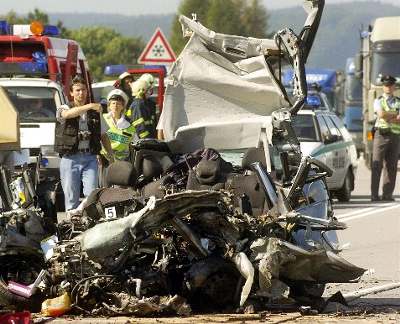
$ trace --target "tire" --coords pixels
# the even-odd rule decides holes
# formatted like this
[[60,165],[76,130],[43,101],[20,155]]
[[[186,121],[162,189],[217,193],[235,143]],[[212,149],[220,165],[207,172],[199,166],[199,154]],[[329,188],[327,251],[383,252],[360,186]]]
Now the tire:
[[185,275],[185,284],[188,296],[188,301],[195,311],[207,311],[217,310],[221,311],[232,306],[237,306],[235,301],[236,285],[241,276],[234,264],[226,261],[226,260],[215,257],[209,257],[194,264]]
[[349,201],[351,197],[351,193],[354,187],[354,178],[351,170],[349,169],[346,174],[342,187],[335,193],[336,197],[339,201],[340,202],[347,202]]

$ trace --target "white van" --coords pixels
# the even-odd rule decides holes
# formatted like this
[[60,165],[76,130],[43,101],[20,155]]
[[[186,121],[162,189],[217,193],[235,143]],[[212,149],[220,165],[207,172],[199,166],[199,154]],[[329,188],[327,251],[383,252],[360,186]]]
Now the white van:
[[56,106],[68,103],[62,90],[61,85],[48,79],[36,78],[27,78],[0,78],[0,85],[6,92],[9,98],[19,112],[20,126],[20,138],[21,148],[26,152],[29,150],[26,163],[35,162],[37,156],[42,152],[42,167],[50,169],[58,169],[60,160],[58,155],[54,151],[56,112]]

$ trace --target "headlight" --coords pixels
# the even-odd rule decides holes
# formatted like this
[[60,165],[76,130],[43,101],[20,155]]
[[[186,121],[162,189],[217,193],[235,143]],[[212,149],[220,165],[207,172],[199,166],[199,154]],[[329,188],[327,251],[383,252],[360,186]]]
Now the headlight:
[[295,210],[305,215],[317,218],[326,219],[328,218],[329,202],[329,197],[327,189],[323,181],[322,180],[318,180],[304,185],[303,190],[304,197],[306,198],[307,202],[305,206],[303,206]]
[[308,204],[312,204],[320,202],[327,201],[329,198],[327,190],[323,181],[319,180],[307,184],[303,187],[303,191],[308,201]]

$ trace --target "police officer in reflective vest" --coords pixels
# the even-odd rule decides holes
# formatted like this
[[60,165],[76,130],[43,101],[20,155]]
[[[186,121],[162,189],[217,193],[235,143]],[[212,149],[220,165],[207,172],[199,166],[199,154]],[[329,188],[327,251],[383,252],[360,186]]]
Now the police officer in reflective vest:
[[[388,201],[394,201],[393,192],[395,187],[400,141],[400,98],[394,95],[396,79],[391,76],[387,75],[382,77],[383,91],[383,95],[375,100],[374,104],[374,108],[377,118],[375,126],[376,130],[373,143],[372,167],[371,182],[371,201],[377,201],[381,200]],[[382,169],[383,169],[383,191],[382,198],[379,197],[379,186]]]
[[[108,107],[108,113],[103,114],[104,119],[109,127],[107,133],[110,140],[114,156],[118,160],[127,160],[129,156],[129,144],[136,135],[136,129],[125,117],[125,107],[129,100],[128,96],[120,89],[114,89],[107,95]],[[103,150],[101,154],[105,153]]]

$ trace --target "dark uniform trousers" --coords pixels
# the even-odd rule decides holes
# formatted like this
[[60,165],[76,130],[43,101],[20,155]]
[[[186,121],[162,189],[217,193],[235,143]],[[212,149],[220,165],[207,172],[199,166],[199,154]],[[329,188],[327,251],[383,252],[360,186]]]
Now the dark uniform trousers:
[[375,134],[373,145],[373,154],[371,180],[371,197],[378,197],[381,174],[384,165],[383,180],[383,197],[392,197],[393,192],[395,187],[397,170],[398,157],[400,150],[400,135],[397,135],[390,132],[382,134],[378,129]]

